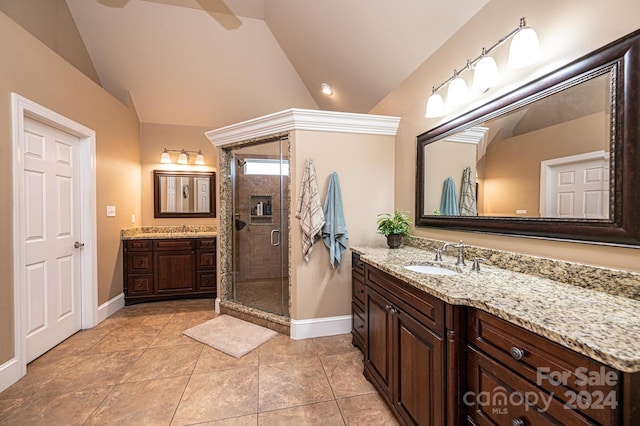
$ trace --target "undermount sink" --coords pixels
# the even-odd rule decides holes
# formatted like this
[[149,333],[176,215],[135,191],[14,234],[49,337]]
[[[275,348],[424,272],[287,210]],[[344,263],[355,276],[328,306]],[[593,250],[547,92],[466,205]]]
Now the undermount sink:
[[454,275],[458,274],[458,272],[445,268],[441,267],[425,265],[408,265],[403,267],[408,270],[425,274],[436,275]]

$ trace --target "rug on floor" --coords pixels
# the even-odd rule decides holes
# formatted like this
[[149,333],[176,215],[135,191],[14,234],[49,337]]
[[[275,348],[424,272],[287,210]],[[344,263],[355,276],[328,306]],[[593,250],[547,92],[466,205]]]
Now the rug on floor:
[[248,353],[278,334],[276,331],[227,315],[220,315],[201,324],[184,331],[183,334],[237,358],[239,358]]

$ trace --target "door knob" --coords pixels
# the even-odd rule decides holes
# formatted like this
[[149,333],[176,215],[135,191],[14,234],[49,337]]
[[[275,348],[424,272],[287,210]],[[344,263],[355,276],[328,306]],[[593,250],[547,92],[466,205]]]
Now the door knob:
[[78,242],[80,241],[75,241],[74,245],[74,249],[75,247],[76,249],[84,247],[85,244],[83,243]]

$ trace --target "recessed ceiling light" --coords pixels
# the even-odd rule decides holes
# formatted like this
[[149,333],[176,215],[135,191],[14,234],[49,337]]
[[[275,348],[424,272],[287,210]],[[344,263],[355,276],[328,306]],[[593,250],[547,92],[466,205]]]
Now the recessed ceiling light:
[[321,85],[322,89],[322,92],[327,95],[330,96],[333,94],[333,91],[330,85],[326,83],[322,83]]

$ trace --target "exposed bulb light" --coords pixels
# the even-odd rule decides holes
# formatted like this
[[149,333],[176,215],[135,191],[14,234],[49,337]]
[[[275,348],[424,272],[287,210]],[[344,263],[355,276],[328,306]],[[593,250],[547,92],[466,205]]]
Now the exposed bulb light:
[[165,148],[161,156],[161,158],[160,162],[163,163],[171,163],[171,159],[168,150]]
[[540,57],[540,44],[536,33],[534,29],[530,27],[526,27],[526,23],[524,18],[521,19],[519,28],[514,36],[510,46],[508,60],[508,66],[513,69],[522,68],[534,63]]
[[198,165],[204,165],[204,157],[201,151],[198,151],[198,153],[196,157],[195,164]]
[[185,150],[182,150],[178,158],[178,164],[188,164],[188,156]]
[[435,88],[432,88],[432,95],[428,99],[426,109],[425,118],[433,118],[441,116],[444,114],[445,107],[443,99],[440,94],[435,92]]
[[475,65],[473,81],[473,87],[477,90],[484,92],[497,83],[500,77],[497,65],[495,60],[493,57],[486,55],[484,47],[481,59]]
[[330,85],[328,84],[323,82],[321,85],[322,91],[324,94],[329,96],[333,95],[333,91]]
[[464,79],[458,76],[456,71],[453,72],[456,76],[449,84],[447,95],[447,106],[455,106],[459,105],[464,102],[467,96],[467,87],[466,83]]

